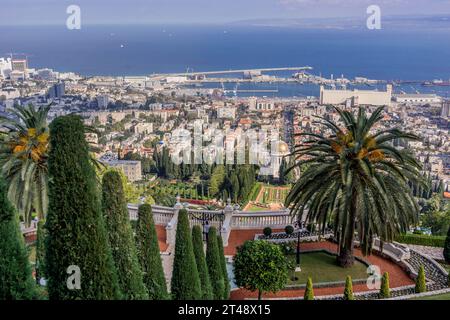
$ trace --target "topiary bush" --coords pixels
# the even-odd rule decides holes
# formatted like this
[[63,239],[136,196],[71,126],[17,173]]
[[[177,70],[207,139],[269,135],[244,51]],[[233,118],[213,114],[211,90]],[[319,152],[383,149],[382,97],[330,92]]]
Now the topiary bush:
[[285,232],[287,235],[291,235],[294,231],[294,227],[291,225],[287,225],[285,228]]
[[304,295],[304,300],[314,300],[314,295],[312,279],[311,277],[308,277],[306,288]]
[[156,230],[153,217],[151,205],[147,204],[141,204],[138,209],[138,219],[136,225],[136,245],[138,252],[138,256],[143,274],[143,280],[148,292],[150,299],[159,300],[164,300],[169,298],[167,290],[166,281],[162,264]]
[[195,257],[200,279],[202,292],[202,300],[211,300],[213,297],[211,284],[208,269],[206,262],[203,244],[202,233],[201,227],[197,225],[192,228],[192,237],[194,252]]
[[379,295],[381,299],[391,298],[390,289],[389,280],[389,276],[388,272],[385,272],[383,275],[381,284],[380,291]]
[[143,276],[139,262],[128,211],[121,177],[118,171],[113,170],[109,170],[103,175],[102,182],[102,210],[106,219],[106,223],[111,250],[118,277],[119,285],[124,300],[139,300],[148,299],[148,293],[143,281]]
[[354,297],[352,285],[352,280],[351,276],[347,276],[345,286],[343,300],[354,300]]
[[219,234],[217,239],[218,245],[218,249],[220,260],[224,281],[224,300],[228,300],[230,293],[230,283],[227,270],[227,266],[225,258],[223,243],[223,241],[221,235]]
[[207,247],[206,252],[206,260],[209,274],[213,291],[213,298],[217,300],[221,300],[224,298],[225,286],[219,251],[217,240],[217,233],[215,227],[210,227],[208,235]]
[[178,212],[178,220],[176,232],[176,236],[175,251],[171,283],[171,292],[173,300],[199,300],[202,298],[201,285],[194,254],[191,234],[189,226],[188,214],[186,210],[183,209]]
[[421,265],[419,269],[418,275],[416,279],[416,283],[415,290],[416,293],[421,293],[426,292],[426,282],[425,273],[423,265]]
[[[105,300],[121,298],[116,270],[113,260],[104,218],[101,210],[99,188],[96,175],[89,152],[89,146],[85,139],[85,128],[80,117],[75,114],[56,118],[50,125],[50,150],[48,160],[49,185],[48,190],[49,204],[45,227],[47,231],[45,247],[46,273],[48,280],[47,286],[50,299],[61,300]],[[81,290],[72,290],[67,287],[68,273],[68,267],[73,265],[79,267],[81,278]]]
[[271,236],[272,232],[272,228],[268,227],[265,227],[263,230],[263,232],[264,236],[268,237]]

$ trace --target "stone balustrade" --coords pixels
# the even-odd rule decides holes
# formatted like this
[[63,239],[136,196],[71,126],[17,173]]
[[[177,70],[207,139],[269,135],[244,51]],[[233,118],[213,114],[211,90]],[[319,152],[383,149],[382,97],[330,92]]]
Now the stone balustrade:
[[261,229],[268,227],[275,229],[282,229],[289,225],[293,224],[293,217],[290,215],[288,210],[282,210],[280,211],[271,211],[249,212],[245,212],[239,211],[233,214],[231,222],[231,229]]

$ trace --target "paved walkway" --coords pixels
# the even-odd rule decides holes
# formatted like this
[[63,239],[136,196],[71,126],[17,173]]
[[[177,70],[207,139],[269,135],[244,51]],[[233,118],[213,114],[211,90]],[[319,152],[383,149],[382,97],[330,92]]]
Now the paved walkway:
[[419,252],[419,253],[424,254],[434,259],[434,260],[443,261],[444,259],[443,252],[443,248],[426,246],[414,245],[408,244],[408,247]]

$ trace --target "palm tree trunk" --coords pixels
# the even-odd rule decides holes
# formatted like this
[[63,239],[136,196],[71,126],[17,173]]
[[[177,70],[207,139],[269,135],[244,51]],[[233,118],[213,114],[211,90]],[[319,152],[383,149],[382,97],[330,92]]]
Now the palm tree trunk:
[[353,245],[355,229],[356,207],[356,198],[354,198],[350,207],[349,220],[347,226],[348,229],[342,242],[339,249],[339,254],[337,258],[337,261],[340,266],[346,268],[352,267],[355,261],[354,256],[354,250]]

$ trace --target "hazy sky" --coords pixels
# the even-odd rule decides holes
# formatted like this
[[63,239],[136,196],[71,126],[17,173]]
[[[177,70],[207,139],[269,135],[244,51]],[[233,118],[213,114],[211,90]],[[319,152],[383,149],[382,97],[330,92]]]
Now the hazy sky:
[[219,23],[250,19],[289,18],[366,17],[366,8],[370,5],[375,4],[380,6],[382,14],[387,15],[449,14],[450,14],[450,0],[69,0],[0,0],[0,24],[4,25],[19,24],[55,24],[64,23],[67,17],[66,10],[68,5],[75,4],[81,6],[82,22],[88,24],[96,24],[163,23]]

